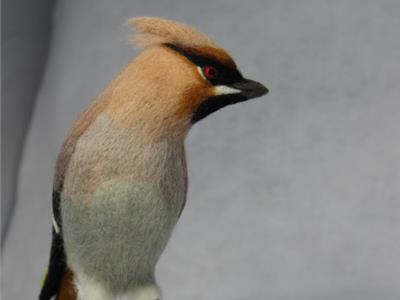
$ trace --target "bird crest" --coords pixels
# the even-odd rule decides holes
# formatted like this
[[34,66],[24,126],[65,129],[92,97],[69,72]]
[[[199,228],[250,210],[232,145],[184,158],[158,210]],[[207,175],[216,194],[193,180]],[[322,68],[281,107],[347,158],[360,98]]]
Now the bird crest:
[[133,44],[140,48],[145,48],[156,45],[163,44],[172,44],[179,47],[186,48],[191,48],[206,47],[219,48],[219,46],[207,36],[198,30],[188,25],[175,21],[162,18],[152,17],[136,17],[128,20],[128,24],[136,30],[136,34],[132,38]]
[[132,43],[138,48],[145,49],[154,46],[169,44],[195,54],[215,59],[232,67],[236,67],[234,62],[230,55],[226,51],[216,44],[213,40],[203,33],[195,28],[180,22],[156,17],[138,17],[129,19],[127,23],[135,30],[135,34],[132,35],[130,39]]

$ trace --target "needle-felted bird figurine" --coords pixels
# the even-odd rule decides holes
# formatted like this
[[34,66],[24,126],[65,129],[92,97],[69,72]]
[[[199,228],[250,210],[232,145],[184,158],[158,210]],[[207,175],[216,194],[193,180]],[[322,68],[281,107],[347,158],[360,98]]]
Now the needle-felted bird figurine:
[[186,200],[187,180],[184,141],[191,126],[208,115],[225,106],[261,96],[268,91],[262,84],[243,77],[230,55],[205,35],[197,30],[179,22],[154,17],[138,17],[127,22],[137,30],[134,41],[142,50],[106,88],[80,117],[70,131],[62,147],[57,161],[53,192],[53,217],[52,243],[49,267],[39,298],[40,300],[55,299],[107,300],[118,299],[152,300],[161,299],[161,293],[154,276],[156,264],[183,209]]

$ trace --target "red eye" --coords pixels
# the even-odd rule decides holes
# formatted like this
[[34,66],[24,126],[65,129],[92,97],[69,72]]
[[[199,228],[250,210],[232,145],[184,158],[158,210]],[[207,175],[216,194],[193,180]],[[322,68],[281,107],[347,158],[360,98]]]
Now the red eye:
[[205,66],[202,68],[204,76],[209,79],[215,79],[218,75],[218,71],[215,67],[211,66]]

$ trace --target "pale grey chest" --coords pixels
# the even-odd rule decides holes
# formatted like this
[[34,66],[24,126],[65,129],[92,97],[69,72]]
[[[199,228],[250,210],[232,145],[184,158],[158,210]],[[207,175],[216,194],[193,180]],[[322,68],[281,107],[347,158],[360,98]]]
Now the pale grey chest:
[[130,132],[122,132],[113,128],[108,119],[100,118],[79,140],[69,166],[65,179],[61,202],[61,210],[63,233],[68,264],[73,270],[86,272],[104,282],[109,288],[118,292],[133,286],[153,281],[155,265],[170,236],[186,197],[186,165],[183,145],[176,145],[165,142],[145,146],[135,144],[134,137]]

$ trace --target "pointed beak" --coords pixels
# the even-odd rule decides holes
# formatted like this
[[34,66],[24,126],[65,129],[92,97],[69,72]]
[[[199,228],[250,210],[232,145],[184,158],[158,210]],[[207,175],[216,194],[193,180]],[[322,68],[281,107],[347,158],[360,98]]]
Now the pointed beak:
[[256,81],[255,81],[248,79],[244,79],[242,80],[234,83],[229,86],[233,88],[239,90],[241,95],[243,95],[246,99],[250,99],[254,98],[259,97],[268,93],[270,91],[264,85]]
[[241,102],[254,98],[259,97],[265,94],[269,91],[265,86],[258,82],[252,80],[246,79],[240,79],[239,81],[229,84],[230,85],[217,86],[217,88],[220,87],[216,96],[211,97],[202,102],[199,106],[194,113],[191,121],[193,123],[197,122],[212,113],[226,106]]

